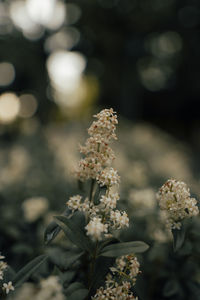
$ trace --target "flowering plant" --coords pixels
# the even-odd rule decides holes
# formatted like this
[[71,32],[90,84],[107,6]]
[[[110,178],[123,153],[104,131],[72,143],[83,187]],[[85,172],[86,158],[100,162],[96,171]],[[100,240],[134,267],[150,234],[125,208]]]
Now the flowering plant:
[[56,216],[54,221],[50,223],[45,232],[45,242],[48,246],[62,230],[66,236],[68,241],[67,247],[49,247],[47,250],[47,255],[42,255],[36,258],[22,269],[7,283],[3,283],[3,292],[7,293],[20,285],[30,277],[45,261],[55,267],[56,267],[62,280],[63,292],[67,299],[113,299],[114,296],[118,299],[136,299],[131,290],[135,283],[137,274],[139,273],[139,263],[134,254],[141,253],[148,249],[148,245],[140,241],[122,242],[117,234],[118,230],[129,227],[129,219],[127,213],[118,209],[119,194],[118,191],[120,180],[117,170],[112,167],[112,163],[115,157],[114,153],[110,145],[112,141],[117,139],[116,132],[117,117],[113,109],[105,109],[93,117],[97,118],[92,124],[88,130],[89,137],[84,146],[80,146],[80,151],[84,157],[80,160],[77,168],[74,172],[76,178],[89,189],[88,193],[78,194],[70,197],[66,204],[66,208],[64,212],[61,216]]

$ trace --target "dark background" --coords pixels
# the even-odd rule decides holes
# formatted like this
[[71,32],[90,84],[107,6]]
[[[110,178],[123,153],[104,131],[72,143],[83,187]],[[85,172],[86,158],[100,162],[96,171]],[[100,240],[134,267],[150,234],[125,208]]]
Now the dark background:
[[[46,66],[46,61],[49,55],[49,51],[45,49],[45,41],[54,34],[63,30],[67,30],[72,27],[78,30],[80,34],[78,41],[71,47],[70,51],[78,51],[85,55],[87,63],[85,74],[92,76],[98,83],[99,88],[96,97],[98,105],[115,108],[121,115],[135,121],[147,121],[157,125],[178,137],[193,144],[194,140],[194,133],[198,132],[200,111],[200,80],[199,76],[200,62],[199,56],[200,50],[200,2],[196,0],[150,0],[82,0],[70,1],[70,5],[75,4],[79,11],[79,17],[63,22],[58,28],[50,29],[42,23],[40,36],[33,39],[24,34],[24,29],[16,25],[10,14],[10,7],[15,1],[1,1],[0,26],[0,60],[13,64],[15,71],[15,80],[9,85],[1,87],[1,92],[13,91],[18,95],[24,91],[33,93],[37,99],[39,105],[35,117],[44,123],[57,119],[62,109],[52,99],[52,94],[46,91],[49,81]],[[66,50],[64,46],[56,45],[57,49]],[[73,16],[73,9],[68,11],[68,16]],[[68,116],[62,116],[62,120],[67,120]],[[66,8],[68,7],[69,2],[65,0]]]

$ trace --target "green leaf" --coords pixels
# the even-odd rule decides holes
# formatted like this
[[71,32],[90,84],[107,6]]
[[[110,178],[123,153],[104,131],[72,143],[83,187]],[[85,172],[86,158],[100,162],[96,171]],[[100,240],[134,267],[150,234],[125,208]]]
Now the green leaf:
[[90,239],[86,236],[84,232],[74,221],[74,220],[68,218],[64,216],[58,216],[54,217],[58,220],[57,222],[71,242],[81,249],[86,251],[91,252],[92,248],[92,245]]
[[74,278],[76,275],[76,271],[74,270],[69,270],[65,272],[61,272],[59,273],[61,281],[62,281],[62,286],[63,284],[64,289],[68,288],[69,284]]
[[61,229],[59,225],[54,221],[52,221],[47,227],[44,233],[44,240],[46,245],[47,245],[57,236]]
[[78,300],[76,299],[80,300],[84,300],[87,296],[88,294],[88,290],[86,289],[79,289],[77,290],[71,294],[68,298],[68,300]]
[[83,251],[78,253],[69,251],[62,251],[61,249],[57,248],[53,248],[48,250],[49,257],[52,263],[56,265],[59,269],[63,270],[67,270],[71,265],[81,257],[84,253]]
[[147,244],[141,241],[134,241],[130,242],[118,243],[107,246],[103,248],[99,255],[103,256],[112,257],[116,257],[124,255],[126,255],[134,253],[141,253],[147,250],[149,247]]
[[[59,225],[54,221],[52,221],[47,227],[44,233],[44,238],[45,244],[47,244],[48,245],[59,233],[61,229]],[[62,215],[66,216],[70,215],[68,214],[70,213],[68,208],[66,208],[63,213]]]
[[46,255],[42,255],[40,256],[39,256],[34,259],[25,266],[17,273],[13,279],[13,283],[15,287],[17,287],[19,286],[29,278],[47,259],[49,257]]
[[69,285],[69,286],[65,291],[66,296],[69,296],[73,293],[79,289],[83,289],[84,287],[84,285],[80,282],[75,282]]
[[180,230],[176,229],[174,229],[172,230],[173,238],[173,244],[174,252],[178,251],[183,245],[185,240],[185,229],[182,224],[182,226]]
[[16,272],[9,266],[7,266],[7,267],[4,271],[3,278],[3,282],[7,282],[6,283],[10,281],[14,282],[13,281],[14,277],[16,276]]
[[179,283],[174,279],[169,279],[171,280],[167,281],[164,287],[163,292],[163,296],[168,297],[170,297],[177,294],[179,291]]

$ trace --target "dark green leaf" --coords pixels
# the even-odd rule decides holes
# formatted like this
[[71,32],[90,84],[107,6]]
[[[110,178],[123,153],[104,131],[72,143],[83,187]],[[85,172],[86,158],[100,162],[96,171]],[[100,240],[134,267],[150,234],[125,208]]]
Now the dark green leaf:
[[169,279],[171,280],[167,281],[164,287],[163,292],[163,296],[168,297],[170,297],[177,294],[179,291],[179,283],[174,279]]
[[64,288],[68,288],[69,284],[74,278],[76,274],[76,271],[72,270],[71,270],[64,272],[65,273],[61,272],[60,273],[60,277]]
[[50,248],[48,252],[50,260],[60,269],[62,270],[66,270],[76,261],[85,253],[83,252],[78,252],[80,253],[68,251],[64,251],[58,248],[52,248],[51,250]]
[[64,216],[57,216],[55,217],[58,221],[57,222],[71,242],[75,244],[75,245],[83,250],[90,252],[92,247],[91,241],[89,239],[85,234],[83,230],[74,222],[75,221]]
[[71,294],[68,298],[68,300],[78,300],[76,299],[80,300],[84,300],[87,296],[88,294],[88,290],[86,289],[80,289],[78,290],[77,290]]
[[178,251],[178,250],[182,247],[185,240],[185,228],[182,226],[180,230],[176,229],[172,230],[173,238],[173,244],[174,252]]
[[114,258],[106,257],[99,257],[96,261],[94,273],[92,278],[91,279],[90,290],[89,297],[91,297],[96,291],[99,287],[105,283],[105,278],[108,272],[109,272],[109,268],[114,265],[115,260]]
[[[52,221],[47,227],[44,233],[44,239],[46,245],[47,243],[47,245],[57,236],[61,229],[58,224],[54,221]],[[66,209],[65,210],[62,215],[67,216],[69,215],[69,210],[68,208]]]
[[66,296],[69,296],[73,293],[79,289],[83,289],[84,287],[85,286],[81,283],[79,282],[75,282],[69,285],[69,286],[65,291]]
[[8,265],[4,272],[3,277],[3,282],[7,282],[12,281],[13,283],[13,280],[16,275],[15,271],[9,266]]
[[47,245],[57,236],[61,229],[58,224],[54,221],[52,221],[47,227],[44,233],[44,239],[46,245],[47,243]]
[[112,257],[116,257],[124,255],[126,255],[134,253],[141,253],[147,250],[149,247],[147,244],[141,241],[132,241],[134,242],[130,242],[118,243],[114,244],[104,247],[99,255],[103,256]]
[[46,255],[42,255],[40,256],[39,256],[34,259],[25,266],[17,273],[13,279],[13,283],[15,287],[17,287],[19,286],[29,278],[47,259],[49,257]]

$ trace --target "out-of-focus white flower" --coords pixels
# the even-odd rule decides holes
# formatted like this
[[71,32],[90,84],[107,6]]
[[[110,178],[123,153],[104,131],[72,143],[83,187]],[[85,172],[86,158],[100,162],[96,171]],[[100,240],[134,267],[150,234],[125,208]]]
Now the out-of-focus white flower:
[[131,189],[130,193],[129,194],[129,201],[132,205],[138,209],[144,211],[146,214],[146,210],[151,210],[155,209],[156,205],[156,199],[154,190],[151,188],[147,188],[143,189]]
[[157,198],[159,202],[160,209],[166,212],[167,216],[167,226],[171,229],[181,229],[181,223],[180,221],[186,218],[198,215],[199,211],[197,204],[197,200],[195,198],[191,198],[189,189],[185,183],[183,182],[172,179],[170,179],[161,187],[157,195]]
[[9,292],[14,290],[14,286],[13,286],[11,281],[7,282],[9,283],[3,283],[3,291],[4,289],[7,295]]
[[107,224],[103,224],[100,218],[96,217],[94,217],[88,224],[86,227],[87,233],[87,235],[91,236],[93,240],[100,240],[102,239],[102,235],[103,233],[107,233],[107,229],[108,225]]
[[60,292],[62,291],[62,287],[60,283],[59,284],[59,280],[58,276],[50,276],[45,279],[43,279],[40,281],[40,285],[42,289],[49,289],[54,292]]
[[33,197],[27,199],[23,202],[22,206],[24,213],[25,219],[29,222],[33,222],[35,221],[44,214],[47,210],[49,205],[48,206],[48,201],[46,198],[42,197]]
[[59,281],[59,277],[57,276],[50,276],[42,280],[41,278],[41,280],[39,284],[28,283],[24,283],[16,292],[14,296],[13,300],[59,300],[64,300],[65,298],[62,292],[62,286]]

